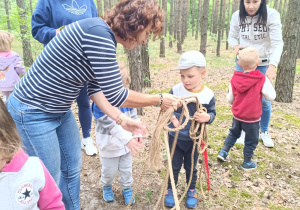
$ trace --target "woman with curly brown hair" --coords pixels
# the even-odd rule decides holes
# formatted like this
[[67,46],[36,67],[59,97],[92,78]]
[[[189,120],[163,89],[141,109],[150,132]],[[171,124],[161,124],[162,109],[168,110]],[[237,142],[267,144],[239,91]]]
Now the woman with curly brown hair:
[[[77,124],[71,110],[71,105],[78,95],[85,82],[88,82],[88,94],[98,107],[124,129],[134,133],[144,133],[145,125],[123,115],[117,107],[122,106],[136,108],[148,106],[157,106],[167,110],[177,99],[173,96],[168,94],[150,95],[140,93],[124,88],[122,82],[116,56],[116,47],[118,43],[130,50],[137,45],[146,43],[149,36],[152,32],[154,40],[160,37],[163,25],[163,13],[155,0],[121,0],[114,8],[106,13],[104,20],[97,18],[89,18],[75,22],[67,26],[51,40],[43,50],[27,73],[17,85],[8,101],[8,109],[16,124],[27,152],[31,156],[38,156],[44,163],[60,188],[63,195],[63,201],[67,209],[80,209],[79,200],[81,160],[80,137]],[[139,149],[139,142],[134,142],[128,145],[132,151]]]

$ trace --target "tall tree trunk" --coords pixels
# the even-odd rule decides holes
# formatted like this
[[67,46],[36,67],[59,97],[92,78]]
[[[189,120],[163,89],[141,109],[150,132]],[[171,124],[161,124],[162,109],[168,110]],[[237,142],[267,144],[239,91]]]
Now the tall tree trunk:
[[162,0],[162,9],[164,10],[165,16],[164,22],[163,35],[161,38],[160,47],[160,57],[165,57],[165,40],[167,28],[167,0]]
[[[285,22],[282,20],[285,20],[285,16],[287,11],[288,1],[289,0],[285,0],[284,3],[283,11],[282,14],[282,18],[281,19],[283,23]],[[283,25],[284,27],[284,24]]]
[[192,26],[191,24],[192,30],[192,36],[194,36],[194,32],[195,20],[195,7],[196,9],[195,4],[195,0],[191,0],[191,7],[190,5],[191,10],[191,14],[192,24],[191,22]]
[[213,17],[213,28],[212,32],[213,34],[217,34],[218,28],[218,23],[219,7],[219,0],[215,0],[215,7]]
[[181,53],[182,52],[181,35],[181,21],[182,23],[181,17],[182,19],[181,12],[182,2],[181,0],[177,0],[176,5],[177,22],[177,28],[176,26],[177,32],[176,30],[177,36],[176,34],[177,42],[177,53]]
[[174,24],[175,20],[174,22],[174,0],[170,0],[170,14],[169,29],[169,47],[172,47],[173,39],[172,35],[174,34],[173,32]]
[[109,8],[109,0],[104,0],[104,15],[105,13]]
[[222,14],[222,20],[221,20],[223,25],[222,30],[221,36],[221,40],[223,40],[224,36],[224,31],[225,27],[223,26],[225,26],[226,18],[225,19],[226,15],[226,11],[227,5],[226,4],[226,0],[223,1],[223,6],[222,11],[223,9]]
[[20,28],[22,43],[23,53],[24,65],[27,66],[31,66],[33,62],[32,52],[31,48],[30,39],[30,35],[28,34],[27,17],[25,7],[24,0],[17,0],[17,6],[21,9],[19,10],[20,22]]
[[221,39],[223,27],[223,23],[222,19],[223,15],[222,16],[224,4],[225,0],[220,0],[220,10],[219,19],[218,23],[219,21],[218,28],[218,37],[217,46],[216,55],[219,56],[220,56],[220,55]]
[[296,70],[296,66],[297,58],[300,42],[300,0],[289,0],[288,11],[285,21],[285,26],[283,30],[283,40],[284,44],[283,53],[281,57],[281,60],[278,66],[276,81],[275,85],[276,95],[276,101],[289,103],[293,101],[293,96],[292,98],[293,92],[294,81]]
[[150,69],[149,64],[149,58],[148,43],[144,45],[143,44],[141,50],[142,66],[142,80],[143,80],[142,84],[142,88],[149,87],[151,87]]
[[32,16],[33,12],[32,0],[29,0],[30,8],[31,14]]
[[232,7],[231,15],[236,11],[238,10],[239,6],[239,0],[233,0]]
[[203,5],[202,15],[200,24],[201,34],[200,52],[205,56],[206,54],[207,36],[208,23],[209,7],[209,0],[204,0]]
[[227,40],[228,40],[229,31],[230,27],[230,10],[231,0],[228,0],[227,13],[227,18],[226,33],[226,50],[230,49],[229,48],[229,45]]
[[8,0],[4,0],[5,4],[5,8],[7,21],[7,26],[9,33],[11,30],[10,22],[9,15],[9,7]]
[[102,7],[102,0],[97,0],[97,8],[98,16],[101,17],[103,16]]
[[112,0],[108,0],[108,7],[109,9],[112,8]]
[[183,44],[185,39],[187,35],[187,30],[189,15],[188,1],[181,1],[182,7],[182,12],[181,14],[182,18],[181,31],[182,29],[181,34],[181,44]]
[[215,0],[212,0],[213,2],[211,13],[211,17],[210,22],[211,20],[210,25],[210,33],[212,33],[213,27],[213,18],[215,7]]
[[277,10],[278,6],[278,0],[274,0],[274,3],[273,8]]
[[202,5],[202,0],[198,0],[198,4],[197,15],[197,22],[196,29],[195,40],[198,40],[199,29],[200,25],[201,13],[202,9],[201,11]]
[[280,0],[278,6],[278,10],[277,10],[281,16],[282,4],[282,0]]

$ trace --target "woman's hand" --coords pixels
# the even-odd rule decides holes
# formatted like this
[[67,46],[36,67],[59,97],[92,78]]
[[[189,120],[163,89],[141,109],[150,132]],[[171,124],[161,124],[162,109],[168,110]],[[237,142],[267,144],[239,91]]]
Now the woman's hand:
[[268,77],[271,82],[273,82],[271,81],[275,78],[276,74],[276,70],[275,72],[276,67],[272,65],[269,65],[269,66],[266,72],[266,76]]
[[202,110],[198,111],[200,112],[195,112],[194,116],[193,116],[197,122],[202,123],[208,122],[210,119],[210,115],[205,112]]
[[144,146],[144,145],[140,137],[136,138],[134,138],[129,141],[126,145],[129,149],[130,150],[130,154],[134,156],[141,152],[143,150]]
[[243,48],[245,47],[240,45],[235,45],[234,47],[233,45],[233,50],[234,50],[237,55],[239,51],[242,47]]
[[173,106],[173,104],[176,104],[177,108],[181,106],[180,101],[179,103],[178,97],[175,96],[171,94],[163,94],[163,100],[161,106],[160,104],[161,109],[166,110]]

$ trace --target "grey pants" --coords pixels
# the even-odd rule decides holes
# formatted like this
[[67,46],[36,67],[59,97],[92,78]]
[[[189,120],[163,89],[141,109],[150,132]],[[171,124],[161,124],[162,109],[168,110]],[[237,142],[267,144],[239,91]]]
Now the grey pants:
[[132,172],[132,157],[130,153],[128,153],[124,155],[119,157],[112,158],[108,158],[100,157],[101,165],[102,163],[101,176],[101,184],[104,186],[111,186],[116,175],[119,170],[119,174],[120,172],[119,182],[123,189],[129,188],[132,184],[133,183]]
[[1,91],[2,93],[4,103],[6,103],[6,101],[7,101],[9,96],[12,92],[13,91]]

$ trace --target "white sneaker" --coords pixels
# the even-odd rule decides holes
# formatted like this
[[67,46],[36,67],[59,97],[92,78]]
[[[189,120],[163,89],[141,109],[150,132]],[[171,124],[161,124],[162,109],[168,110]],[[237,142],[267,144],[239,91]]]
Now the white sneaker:
[[244,145],[245,139],[245,132],[243,131],[242,130],[240,138],[237,139],[236,143],[239,144]]
[[271,138],[267,131],[263,132],[260,133],[260,138],[262,139],[264,146],[271,148],[275,147],[274,146],[274,143]]
[[93,156],[97,154],[97,149],[94,144],[94,142],[92,138],[88,137],[89,138],[83,138],[81,142],[81,148],[85,150],[86,154],[90,156]]

